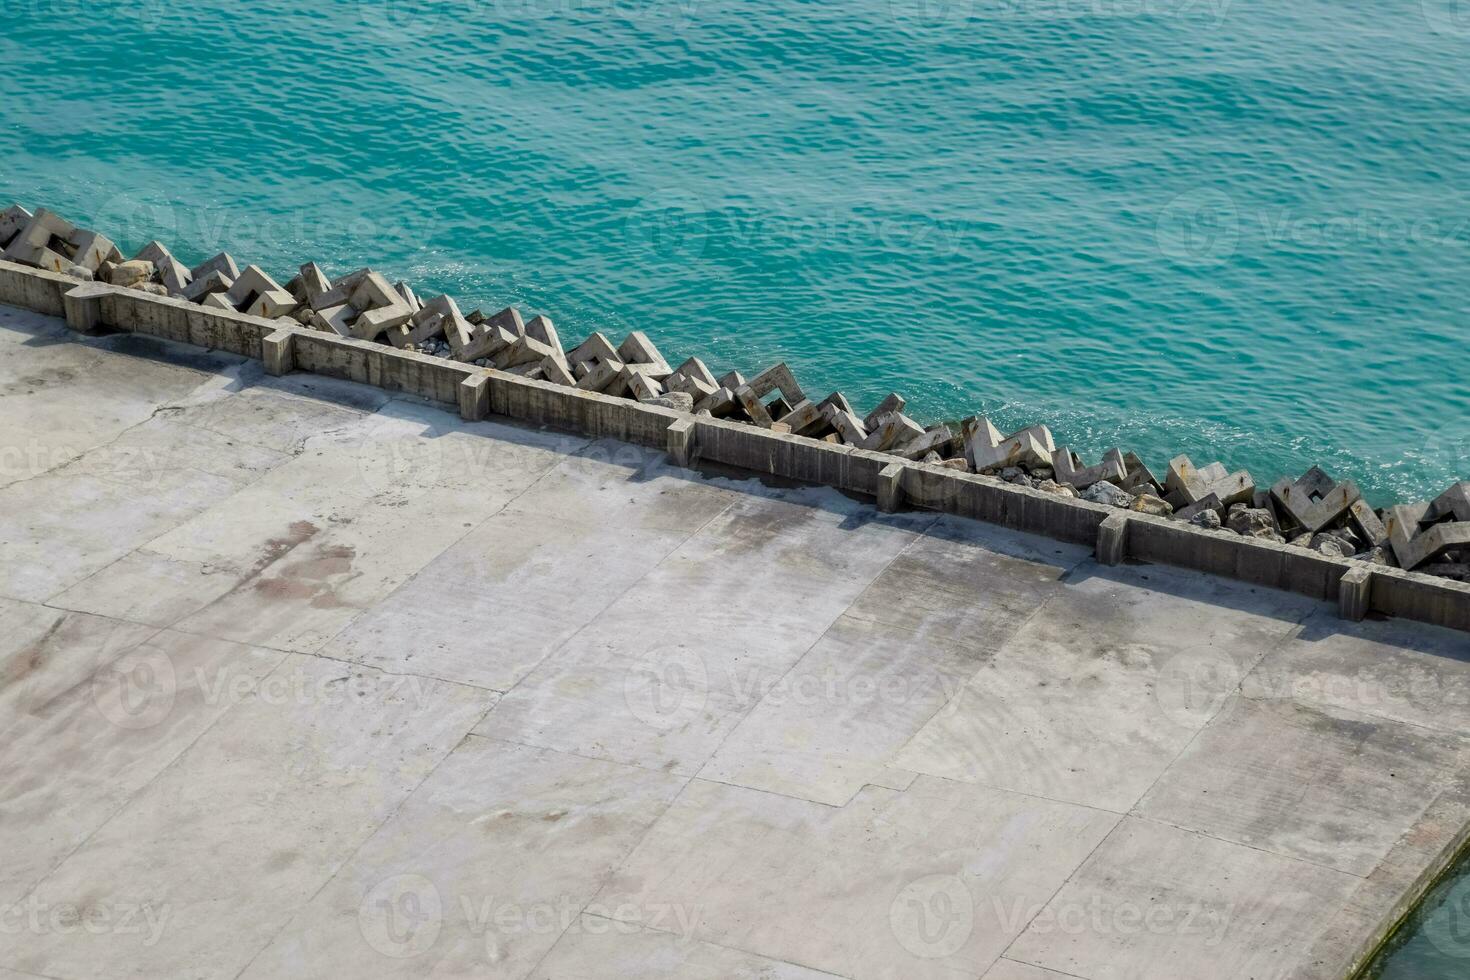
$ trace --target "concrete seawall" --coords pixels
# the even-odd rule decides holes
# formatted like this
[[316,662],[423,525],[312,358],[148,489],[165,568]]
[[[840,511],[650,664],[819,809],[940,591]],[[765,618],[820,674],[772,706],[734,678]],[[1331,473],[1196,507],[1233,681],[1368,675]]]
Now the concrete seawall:
[[610,437],[647,447],[668,448],[683,462],[709,461],[749,471],[820,484],[877,498],[886,509],[907,506],[963,516],[1093,547],[1110,563],[1130,558],[1194,569],[1340,604],[1345,616],[1357,620],[1370,611],[1470,632],[1470,584],[1329,555],[1018,486],[993,477],[793,435],[574,388],[254,316],[118,286],[78,281],[59,274],[0,260],[0,303],[64,317],[76,331],[128,331],[262,359],[274,373],[298,369],[416,395],[455,409],[467,420],[496,415],[596,437]]

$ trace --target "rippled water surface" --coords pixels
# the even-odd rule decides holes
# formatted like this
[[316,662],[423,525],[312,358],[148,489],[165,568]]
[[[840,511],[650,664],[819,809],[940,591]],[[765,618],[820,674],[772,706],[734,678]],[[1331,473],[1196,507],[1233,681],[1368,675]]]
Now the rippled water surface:
[[0,47],[0,196],[54,207],[136,246],[157,234],[193,261],[222,246],[283,276],[309,257],[338,272],[365,263],[476,305],[515,303],[552,315],[564,336],[645,328],[668,353],[752,371],[784,358],[818,396],[837,386],[865,405],[898,388],[925,421],[986,411],[1004,425],[1042,421],[1087,455],[1122,443],[1161,468],[1174,452],[1251,468],[1261,480],[1317,462],[1361,482],[1376,502],[1431,493],[1470,471],[1470,341],[1470,19],[1449,0],[1252,3],[1224,0],[453,0],[446,2],[161,3],[156,0],[25,0],[6,5]]

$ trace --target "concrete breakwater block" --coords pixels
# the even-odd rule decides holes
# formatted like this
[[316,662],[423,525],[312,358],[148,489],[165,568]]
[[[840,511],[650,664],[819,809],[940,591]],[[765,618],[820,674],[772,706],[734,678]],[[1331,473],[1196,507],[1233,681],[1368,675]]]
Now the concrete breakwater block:
[[[1334,557],[1352,557],[1370,565],[1415,569],[1448,578],[1470,581],[1470,481],[1458,483],[1432,502],[1404,503],[1376,512],[1351,480],[1337,481],[1317,466],[1262,489],[1247,470],[1232,471],[1219,461],[1196,467],[1186,454],[1172,458],[1161,480],[1137,453],[1113,447],[1091,464],[1067,446],[1058,447],[1048,426],[1038,423],[1005,434],[984,415],[926,425],[909,416],[907,399],[893,391],[863,414],[839,391],[814,402],[784,361],[748,377],[737,369],[719,375],[695,355],[673,367],[648,334],[634,329],[618,344],[601,332],[565,347],[556,327],[544,313],[527,318],[512,305],[493,313],[463,312],[455,299],[445,294],[422,300],[412,285],[365,267],[332,277],[317,262],[305,262],[284,286],[258,265],[241,266],[225,251],[189,268],[162,241],[150,241],[129,261],[100,233],[79,227],[51,211],[14,205],[0,212],[0,257],[81,282],[90,280],[281,323],[285,329],[254,341],[272,373],[293,370],[303,343],[314,331],[372,346],[505,372],[519,378],[749,427],[856,452],[882,454],[896,462],[867,477],[863,487],[886,507],[933,506],[922,491],[907,498],[904,486],[924,487],[924,474],[967,473],[1032,489],[1057,504],[1080,498],[1090,503]],[[452,379],[465,418],[483,418],[489,411],[489,386]],[[64,304],[77,330],[101,328],[100,296]],[[694,428],[681,428],[668,449],[677,459],[693,459]]]

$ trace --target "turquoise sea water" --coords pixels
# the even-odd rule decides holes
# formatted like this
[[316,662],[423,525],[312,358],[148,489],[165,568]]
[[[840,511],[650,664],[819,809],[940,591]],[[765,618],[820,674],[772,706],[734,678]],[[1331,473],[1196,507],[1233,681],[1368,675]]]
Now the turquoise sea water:
[[195,261],[221,247],[284,276],[309,257],[338,272],[365,263],[476,305],[518,304],[553,316],[565,337],[643,328],[671,355],[752,371],[784,358],[817,396],[839,387],[863,406],[898,388],[924,421],[986,411],[1005,426],[1041,421],[1088,456],[1119,443],[1161,468],[1174,452],[1251,468],[1261,481],[1318,462],[1361,483],[1375,502],[1434,493],[1470,471],[1470,124],[1470,15],[1451,0],[1303,0],[1289,4],[1212,0],[452,0],[162,4],[161,0],[21,0],[4,8],[0,54],[0,197],[51,206],[137,247],[155,234]]

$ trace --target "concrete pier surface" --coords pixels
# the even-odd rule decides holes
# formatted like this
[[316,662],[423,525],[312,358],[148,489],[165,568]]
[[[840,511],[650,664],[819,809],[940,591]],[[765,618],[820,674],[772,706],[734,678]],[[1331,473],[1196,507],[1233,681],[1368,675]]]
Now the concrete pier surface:
[[0,977],[964,977],[1000,980],[1344,977],[1457,849],[1470,825],[1470,640],[1406,621],[1346,623],[1328,603],[1161,566],[1099,564],[1088,549],[917,510],[890,514],[840,493],[677,467],[661,452],[492,421],[469,423],[418,400],[312,375],[266,376],[259,362],[131,335],[80,339],[54,318],[0,310]]

